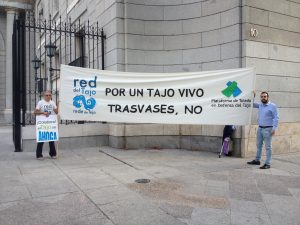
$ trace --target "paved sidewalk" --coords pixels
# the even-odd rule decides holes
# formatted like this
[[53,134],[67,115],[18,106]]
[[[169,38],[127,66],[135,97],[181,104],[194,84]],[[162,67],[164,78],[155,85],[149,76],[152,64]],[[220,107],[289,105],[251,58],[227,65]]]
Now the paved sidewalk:
[[[106,147],[96,148],[65,150],[60,152],[57,161],[48,157],[43,161],[36,160],[33,152],[14,153],[12,149],[10,128],[0,128],[0,225],[134,225],[239,225],[271,224],[276,225],[300,225],[300,154],[274,156],[271,170],[259,170],[257,166],[248,166],[245,162],[250,159],[231,158],[218,158],[216,154],[211,153],[169,149],[159,150],[119,150]],[[150,183],[140,184],[133,182],[140,178],[150,179]]]

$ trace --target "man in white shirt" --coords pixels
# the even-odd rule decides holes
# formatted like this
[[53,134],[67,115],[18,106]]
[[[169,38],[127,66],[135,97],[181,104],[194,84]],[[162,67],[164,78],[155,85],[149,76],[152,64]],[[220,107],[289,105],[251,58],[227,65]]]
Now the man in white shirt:
[[[51,100],[52,98],[52,96],[51,91],[45,91],[43,94],[43,99],[39,101],[34,112],[35,115],[43,115],[47,117],[50,115],[54,115],[58,113],[58,108],[55,103],[55,102]],[[40,160],[43,159],[42,151],[44,142],[39,142],[37,145],[36,154],[36,158]],[[50,141],[49,144],[50,149],[49,154],[51,158],[56,159],[56,151],[54,143],[54,141]]]

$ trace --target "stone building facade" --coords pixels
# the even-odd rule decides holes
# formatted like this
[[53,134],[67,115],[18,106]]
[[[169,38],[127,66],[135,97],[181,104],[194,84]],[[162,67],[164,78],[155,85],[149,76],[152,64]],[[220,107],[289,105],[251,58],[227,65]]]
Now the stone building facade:
[[15,17],[18,17],[19,13],[29,10],[33,9],[33,0],[13,0],[7,1],[1,0],[0,3],[0,124],[12,124],[12,44],[13,22]]
[[[245,1],[243,25],[243,65],[255,67],[256,73],[256,91],[266,90],[270,92],[271,99],[278,105],[280,116],[280,124],[279,129],[273,143],[275,153],[295,152],[300,151],[300,121],[299,117],[300,113],[300,47],[300,1],[271,0],[265,1]],[[246,134],[250,136],[248,141],[244,143],[245,147],[245,155],[253,155],[255,150],[255,126],[251,126],[251,131],[246,130]],[[251,27],[255,27],[258,31],[258,35],[254,37],[249,36],[249,31]],[[253,117],[252,123],[256,124],[256,117]]]
[[[124,0],[70,0],[60,1],[38,0],[33,3],[36,17],[49,18],[50,14],[54,20],[61,16],[64,21],[83,21],[90,20],[92,25],[98,21],[99,26],[103,28],[107,38],[105,44],[105,69],[112,70],[135,72],[178,72],[199,71],[248,67],[254,67],[256,71],[256,89],[258,93],[264,90],[268,91],[272,100],[279,106],[280,118],[280,125],[274,141],[274,152],[279,153],[300,151],[300,4],[300,0]],[[156,147],[160,148],[182,148],[196,150],[207,150],[218,151],[222,132],[222,126],[204,126],[148,124],[107,124],[107,130],[108,144],[113,147],[130,148]],[[238,128],[235,134],[235,149],[237,154],[243,156],[253,155],[255,151],[256,111],[254,110],[252,121],[252,125]],[[0,108],[3,103],[3,86],[1,81]],[[5,73],[0,68],[0,79],[4,79]],[[3,26],[0,21],[0,30]],[[4,17],[3,12],[0,16]],[[0,49],[0,58],[2,53]]]

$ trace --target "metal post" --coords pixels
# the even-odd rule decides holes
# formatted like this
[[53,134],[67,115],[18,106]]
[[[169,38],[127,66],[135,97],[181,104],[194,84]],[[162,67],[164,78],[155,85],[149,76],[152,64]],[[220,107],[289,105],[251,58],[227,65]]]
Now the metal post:
[[[47,90],[51,90],[52,92],[52,87],[50,86],[52,86],[51,82],[52,76],[52,58],[50,55],[49,69],[49,73],[47,75]],[[49,44],[52,44],[51,34],[52,30],[51,32],[52,24],[51,19],[51,15],[50,13],[49,20]],[[45,48],[45,55],[47,55],[46,52],[47,51]],[[46,37],[46,32],[45,35]]]
[[104,46],[104,41],[106,37],[104,34],[103,28],[101,31],[101,48],[102,62],[102,70],[106,69],[104,67],[105,65],[104,56],[105,48],[104,50],[105,44]]
[[47,90],[51,90],[52,92],[52,84],[51,80],[53,76],[52,60],[52,57],[48,57],[50,58],[49,68],[49,72],[47,76]]
[[18,35],[20,25],[19,24],[19,20],[15,19],[14,23],[13,32],[13,43],[12,47],[13,55],[13,139],[15,148],[15,152],[20,152],[22,151],[21,144],[21,128],[20,117],[21,113],[20,98],[19,93],[20,85],[19,74],[20,76],[19,69],[19,53],[18,49],[19,45],[19,40],[18,42],[19,33]]
[[26,86],[27,86],[26,83],[26,38],[25,19],[25,14],[21,14],[22,22],[20,24],[20,48],[19,46],[20,52],[19,56],[20,58],[20,83],[21,104],[22,114],[22,120],[21,122],[22,126],[25,126],[26,120],[26,116],[27,106],[26,101],[27,103]]

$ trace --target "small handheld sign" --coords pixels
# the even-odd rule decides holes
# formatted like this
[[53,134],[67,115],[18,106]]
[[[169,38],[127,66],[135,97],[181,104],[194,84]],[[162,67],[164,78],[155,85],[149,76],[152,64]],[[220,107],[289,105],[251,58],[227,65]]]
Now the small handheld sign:
[[36,138],[37,142],[41,142],[58,141],[59,139],[58,126],[58,122],[57,115],[50,115],[47,117],[43,115],[38,115],[40,116],[36,116]]

